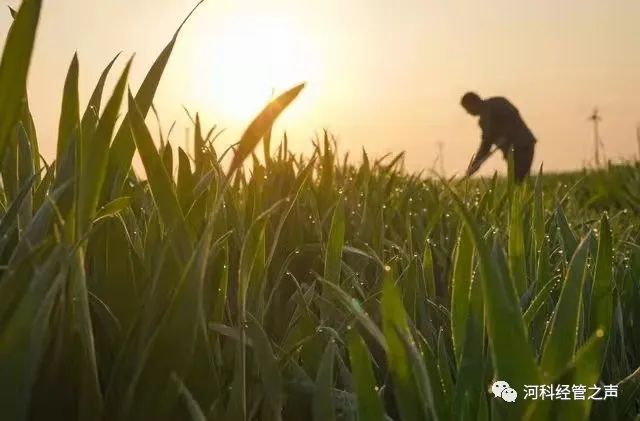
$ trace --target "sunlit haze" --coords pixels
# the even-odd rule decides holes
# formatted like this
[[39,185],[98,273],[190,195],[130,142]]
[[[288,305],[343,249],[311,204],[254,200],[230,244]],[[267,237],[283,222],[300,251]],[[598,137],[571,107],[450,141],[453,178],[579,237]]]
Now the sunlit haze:
[[[627,0],[598,1],[504,0],[470,1],[425,0],[383,1],[209,0],[193,16],[182,31],[155,99],[165,132],[176,119],[172,144],[184,145],[188,123],[183,107],[200,114],[207,126],[215,124],[228,129],[220,142],[231,144],[270,97],[306,80],[307,88],[277,124],[276,135],[288,130],[293,151],[309,153],[313,136],[326,127],[338,138],[340,151],[358,156],[363,147],[373,156],[406,150],[409,170],[431,170],[439,154],[438,143],[442,141],[446,173],[462,173],[479,143],[478,123],[458,106],[461,94],[471,89],[484,96],[505,95],[517,106],[539,140],[533,166],[556,170],[588,166],[593,156],[592,126],[587,118],[596,105],[602,113],[601,133],[606,156],[612,160],[631,159],[637,156],[636,127],[640,121],[640,2]],[[29,86],[29,94],[45,158],[52,160],[64,77],[74,51],[79,53],[81,72],[81,98],[86,101],[103,67],[119,50],[123,52],[118,69],[135,53],[131,84],[135,91],[151,64],[196,1],[191,0],[45,0]],[[480,173],[487,174],[504,167],[496,155]],[[0,15],[0,36],[4,37],[10,23],[9,11]]]

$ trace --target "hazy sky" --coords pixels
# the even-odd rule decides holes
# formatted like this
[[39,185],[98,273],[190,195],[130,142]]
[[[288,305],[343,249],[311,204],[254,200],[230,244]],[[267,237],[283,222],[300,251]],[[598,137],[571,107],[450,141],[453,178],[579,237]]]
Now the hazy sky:
[[[309,151],[313,133],[327,127],[338,137],[340,148],[358,154],[363,146],[374,156],[406,150],[409,169],[429,169],[438,155],[437,141],[443,141],[447,173],[464,170],[480,139],[477,123],[458,106],[459,98],[466,90],[475,90],[483,96],[504,95],[513,101],[539,139],[534,168],[543,162],[548,169],[578,168],[593,157],[591,126],[586,119],[594,106],[599,106],[603,117],[601,131],[608,158],[632,158],[637,154],[636,127],[640,119],[640,2],[633,0],[399,0],[394,2],[377,0],[208,0],[189,22],[178,41],[156,99],[165,130],[177,119],[180,130],[173,133],[174,144],[183,142],[186,122],[181,105],[200,111],[208,124],[216,123],[229,129],[223,141],[233,142],[272,90],[281,91],[306,80],[308,87],[279,123],[276,131],[289,130],[294,151]],[[81,96],[86,101],[102,68],[118,51],[124,51],[117,70],[135,53],[131,82],[135,90],[153,61],[196,0],[45,0],[28,90],[46,157],[52,158],[64,76],[74,51],[79,53],[81,68]],[[8,12],[0,16],[0,36],[4,39],[10,20]],[[495,156],[481,173],[504,167]]]

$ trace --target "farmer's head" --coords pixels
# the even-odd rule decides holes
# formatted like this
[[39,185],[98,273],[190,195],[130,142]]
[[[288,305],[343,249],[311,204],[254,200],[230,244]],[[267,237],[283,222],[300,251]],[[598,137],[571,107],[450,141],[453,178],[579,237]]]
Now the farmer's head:
[[468,92],[461,98],[461,104],[469,114],[474,115],[478,115],[480,114],[483,102],[482,98],[474,92]]

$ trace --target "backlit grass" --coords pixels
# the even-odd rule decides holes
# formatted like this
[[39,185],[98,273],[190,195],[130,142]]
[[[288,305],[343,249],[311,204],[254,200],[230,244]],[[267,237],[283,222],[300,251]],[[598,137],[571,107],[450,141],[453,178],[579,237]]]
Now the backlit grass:
[[[497,178],[456,183],[414,176],[401,170],[402,155],[373,160],[364,153],[358,167],[339,156],[329,134],[317,140],[313,155],[304,159],[290,153],[286,138],[270,153],[272,122],[303,91],[303,84],[279,95],[254,120],[236,146],[224,151],[213,142],[216,134],[194,120],[193,156],[171,146],[171,138],[153,139],[145,120],[178,33],[169,41],[135,94],[128,90],[129,61],[116,76],[110,62],[88,102],[81,109],[78,91],[79,59],[73,58],[64,87],[56,162],[42,160],[26,96],[26,80],[42,1],[24,0],[9,33],[0,65],[0,153],[2,174],[0,236],[0,419],[85,420],[369,420],[634,419],[639,411],[640,367],[640,168],[635,164],[612,166],[603,171],[533,176],[522,186]],[[517,401],[511,404],[493,398],[487,389],[494,379],[507,380],[521,395],[525,384],[618,384],[619,398],[602,401]],[[137,175],[130,166],[136,150],[141,156],[145,172]],[[102,92],[107,77],[117,78],[113,92]],[[256,146],[267,144],[258,160]],[[220,164],[231,153],[230,166]]]

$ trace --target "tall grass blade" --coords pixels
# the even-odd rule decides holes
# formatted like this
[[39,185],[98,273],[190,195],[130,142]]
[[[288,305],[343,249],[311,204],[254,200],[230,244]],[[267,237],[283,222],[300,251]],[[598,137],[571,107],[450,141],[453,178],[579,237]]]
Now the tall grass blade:
[[[60,157],[65,156],[69,147],[72,143],[71,141],[72,137],[79,138],[80,121],[79,100],[79,63],[77,53],[74,55],[67,74],[64,87],[58,134],[57,151],[56,156]],[[59,172],[61,161],[56,162]]]
[[111,69],[120,55],[118,53],[108,64],[101,74],[87,105],[81,121],[81,131],[83,139],[91,139],[98,124],[103,93],[106,80]]
[[324,265],[324,276],[327,281],[335,284],[339,284],[342,264],[342,256],[345,233],[345,225],[344,204],[342,198],[340,198],[334,210],[328,239]]
[[268,130],[272,127],[274,122],[277,118],[295,99],[304,88],[304,84],[301,84],[285,92],[270,102],[253,121],[245,131],[239,142],[238,149],[234,155],[226,177],[230,178],[237,171],[245,160],[253,151]]
[[91,316],[89,306],[89,293],[87,285],[87,278],[84,263],[85,254],[83,248],[78,248],[73,256],[69,280],[69,301],[74,304],[67,310],[71,311],[72,321],[73,347],[80,350],[81,360],[75,363],[80,366],[79,373],[75,373],[79,377],[78,412],[79,419],[98,419],[102,413],[103,407],[103,397],[99,378],[98,365],[96,354],[96,347]]
[[385,413],[380,399],[377,393],[378,388],[371,364],[371,358],[368,350],[363,340],[356,332],[352,331],[347,335],[351,369],[353,374],[355,388],[358,404],[358,416],[360,420],[385,421]]
[[0,62],[0,106],[0,164],[4,159],[5,153],[13,131],[20,117],[26,102],[26,94],[27,78],[31,60],[37,27],[39,20],[42,0],[24,0],[16,15],[14,20],[9,29]]
[[454,259],[453,268],[452,285],[451,308],[451,327],[453,343],[455,352],[456,362],[460,364],[460,359],[467,329],[467,323],[469,315],[469,300],[471,287],[473,256],[473,245],[469,232],[463,229],[460,233]]
[[81,236],[88,228],[97,208],[100,190],[105,180],[107,164],[107,153],[126,87],[131,61],[129,61],[118,81],[111,97],[107,104],[98,124],[96,131],[92,139],[88,140],[83,146],[79,162],[79,194],[77,206],[77,214],[78,232]]
[[334,366],[336,347],[333,341],[329,340],[319,364],[316,380],[316,390],[313,399],[313,421],[336,421],[336,414],[333,396],[334,372]]
[[[477,253],[487,322],[487,331],[490,339],[492,360],[496,374],[496,378],[508,381],[511,386],[520,391],[525,384],[537,384],[540,377],[528,342],[518,298],[514,286],[496,265],[475,221],[454,192],[450,191],[456,208],[472,238]],[[527,403],[519,403],[510,406],[510,416],[521,417]]]
[[523,294],[527,287],[527,272],[525,250],[524,229],[522,211],[522,190],[518,189],[513,194],[510,211],[509,222],[509,267],[512,279],[515,285],[516,291],[519,297]]
[[173,183],[166,170],[143,119],[142,113],[138,109],[134,97],[129,92],[130,128],[146,172],[153,197],[162,221],[169,232],[176,230],[177,245],[175,244],[176,253],[185,261],[191,253],[192,245],[191,236],[188,230]]
[[278,361],[274,355],[273,350],[266,332],[262,328],[258,320],[250,315],[247,317],[248,323],[247,333],[252,342],[256,363],[259,368],[264,398],[263,409],[261,419],[266,421],[273,420],[280,420],[284,402],[283,381]]
[[592,312],[590,320],[590,332],[595,333],[599,330],[603,331],[605,347],[610,334],[613,315],[613,276],[612,235],[608,217],[605,213],[600,221],[598,250],[589,306]]
[[541,363],[542,372],[545,379],[554,379],[568,365],[574,354],[578,338],[578,331],[579,315],[585,276],[586,262],[590,238],[588,236],[583,239],[572,258],[554,313],[549,332],[542,356]]
[[392,272],[390,268],[385,275],[382,300],[383,331],[387,342],[387,357],[389,370],[393,380],[394,396],[401,418],[409,420],[418,420],[424,416],[423,407],[413,375],[409,356],[400,335],[410,336],[405,311],[402,304],[402,299],[392,280]]
[[[62,286],[66,273],[57,267],[62,254],[60,248],[49,254],[47,260],[41,263],[39,273],[31,279],[22,279],[18,281],[29,285],[16,304],[9,318],[2,325],[0,356],[0,399],[3,410],[3,417],[7,419],[27,419],[31,402],[32,386],[35,381],[38,369],[45,355],[47,341],[50,335],[48,322],[55,303],[57,294]],[[17,277],[21,276],[21,272],[17,272],[12,275]],[[36,264],[35,258],[31,263]]]
[[[129,113],[126,115],[109,151],[109,162],[108,169],[109,177],[112,182],[109,186],[105,186],[104,195],[118,195],[122,185],[127,175],[136,149],[136,145],[129,128],[129,119],[133,110],[129,109]],[[196,10],[205,0],[200,0],[183,21],[168,44],[162,51],[153,64],[142,83],[135,97],[135,103],[137,104],[138,110],[144,119],[151,107],[162,76],[164,72],[182,27]]]

